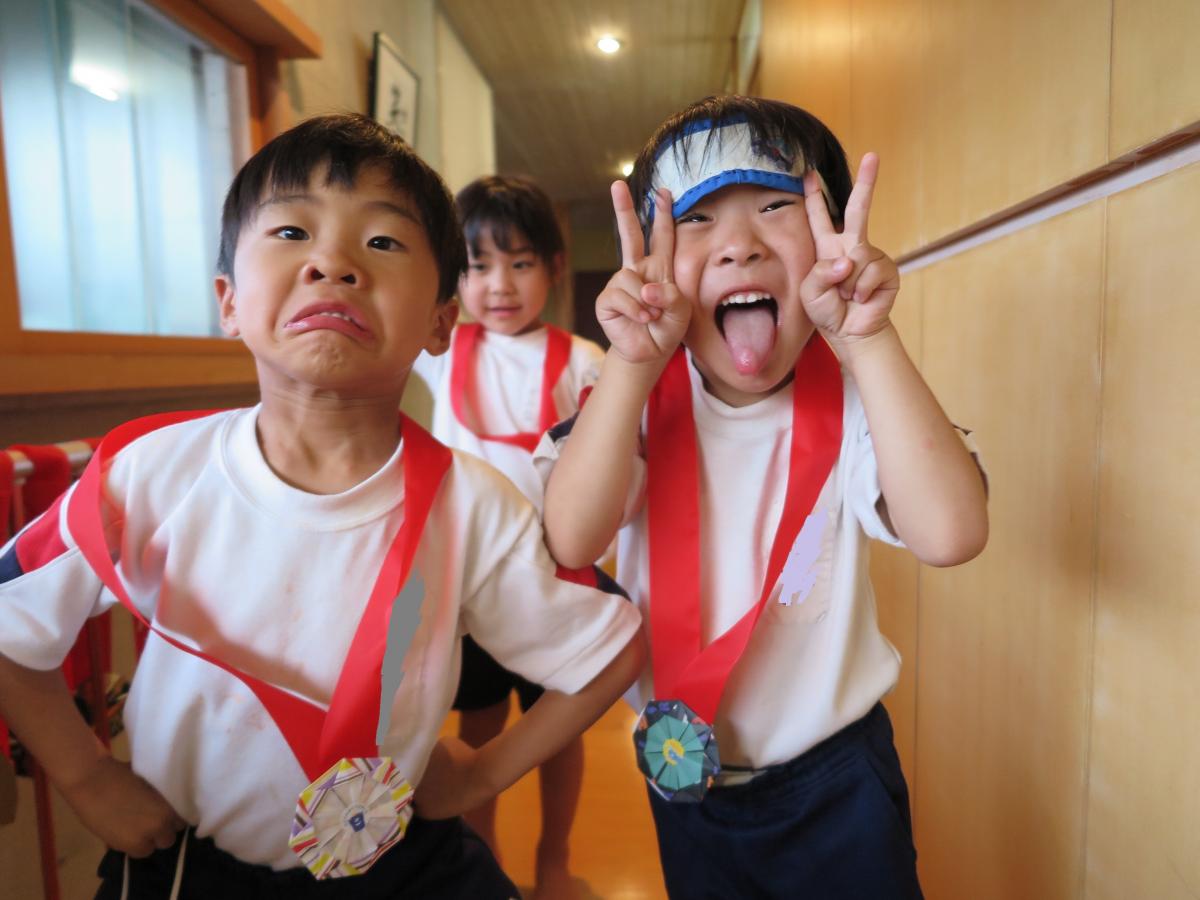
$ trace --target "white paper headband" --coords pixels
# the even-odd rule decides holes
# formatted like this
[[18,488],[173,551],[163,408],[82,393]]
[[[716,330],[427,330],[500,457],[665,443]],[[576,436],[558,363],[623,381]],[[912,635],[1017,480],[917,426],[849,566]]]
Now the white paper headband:
[[[803,179],[808,165],[801,152],[792,156],[776,141],[755,141],[752,128],[746,122],[728,122],[715,126],[708,120],[695,123],[658,151],[650,191],[644,201],[644,221],[652,221],[654,213],[653,190],[665,186],[672,198],[672,216],[678,218],[709,194],[730,184],[754,184],[804,195]],[[832,215],[838,215],[839,211],[820,173],[815,173]]]

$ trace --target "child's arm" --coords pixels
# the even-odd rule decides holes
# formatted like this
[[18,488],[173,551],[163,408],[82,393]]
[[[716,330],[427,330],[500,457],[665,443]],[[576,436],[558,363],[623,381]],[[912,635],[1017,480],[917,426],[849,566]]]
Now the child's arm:
[[643,255],[643,236],[626,183],[616,181],[611,192],[621,241],[623,268],[615,274],[597,300],[597,318],[612,343],[596,383],[548,480],[543,511],[547,545],[557,561],[571,569],[589,565],[603,554],[618,529],[632,473],[642,412],[652,387],[681,340],[690,320],[690,307],[673,283],[674,228],[669,199],[660,193],[655,198],[656,210],[649,255]]
[[75,706],[59,671],[30,670],[0,655],[0,714],[28,748],[87,828],[110,847],[136,857],[148,856],[154,849],[170,847],[185,824],[153,786],[134,774],[128,765],[113,758],[87,726]]
[[956,565],[975,557],[986,544],[988,529],[985,488],[978,468],[903,347],[888,316],[900,286],[896,264],[867,240],[867,221],[879,159],[868,153],[861,163],[856,183],[847,205],[843,232],[834,231],[822,194],[811,181],[806,192],[806,207],[818,258],[802,289],[802,298],[810,318],[828,340],[859,388],[874,447],[887,516],[897,536],[925,563],[938,566]]
[[645,640],[640,629],[620,653],[580,691],[570,694],[549,690],[513,725],[477,750],[454,737],[442,738],[433,751],[416,795],[416,801],[420,815],[430,818],[447,818],[475,808],[513,784],[523,775],[553,756],[596,721],[634,681],[644,665],[646,654]]

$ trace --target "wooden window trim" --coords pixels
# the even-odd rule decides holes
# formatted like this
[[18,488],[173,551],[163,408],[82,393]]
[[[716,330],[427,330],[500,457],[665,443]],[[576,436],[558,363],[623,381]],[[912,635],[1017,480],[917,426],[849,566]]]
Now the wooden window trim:
[[[254,381],[253,361],[241,343],[224,339],[24,330],[21,325],[15,256],[7,190],[3,133],[0,123],[0,395],[246,384]],[[252,152],[292,124],[295,116],[280,80],[280,59],[320,57],[322,50],[320,38],[279,0],[148,0],[156,9],[246,67],[249,108],[249,130]]]

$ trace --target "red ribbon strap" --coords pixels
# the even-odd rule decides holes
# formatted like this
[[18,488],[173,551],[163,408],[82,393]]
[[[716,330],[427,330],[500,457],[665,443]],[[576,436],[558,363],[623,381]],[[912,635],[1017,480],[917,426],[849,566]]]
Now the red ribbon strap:
[[649,397],[646,445],[650,581],[650,618],[655,696],[682,700],[707,722],[713,722],[727,680],[742,654],[804,521],[810,513],[839,455],[842,435],[843,391],[839,362],[824,341],[815,333],[797,362],[793,384],[793,415],[788,482],[784,507],[768,561],[767,571],[758,601],[742,618],[706,647],[701,648],[699,480],[698,452],[687,359],[681,348],[672,359]]
[[146,619],[130,599],[111,558],[104,535],[101,507],[102,476],[118,451],[137,438],[159,428],[213,414],[209,411],[168,413],[136,420],[116,428],[105,437],[82,475],[68,508],[68,527],[86,560],[104,583],[138,622],[179,650],[203,659],[241,680],[255,694],[276,723],[308,777],[314,780],[342,756],[377,756],[375,737],[381,699],[381,678],[391,606],[407,578],[435,494],[452,462],[451,452],[402,414],[401,429],[405,444],[402,459],[405,495],[404,521],[386,557],[344,663],[328,712],[310,701],[239,670],[168,635]]
[[547,344],[543,367],[538,426],[537,432],[522,432],[506,435],[494,435],[478,432],[469,423],[471,419],[468,410],[475,410],[474,420],[479,422],[478,386],[475,377],[475,358],[479,342],[484,338],[484,329],[479,323],[465,323],[456,328],[451,358],[451,404],[457,420],[481,440],[505,443],[521,447],[530,453],[534,451],[543,433],[558,422],[558,414],[553,397],[553,390],[569,361],[571,338],[568,332],[547,324]]

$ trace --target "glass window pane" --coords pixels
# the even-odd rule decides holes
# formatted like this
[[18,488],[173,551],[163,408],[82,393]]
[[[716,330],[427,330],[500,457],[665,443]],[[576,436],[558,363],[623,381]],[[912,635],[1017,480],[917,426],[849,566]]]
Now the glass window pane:
[[67,0],[60,4],[59,36],[67,78],[63,86],[63,134],[67,161],[68,211],[80,315],[78,330],[145,334],[151,330],[145,295],[135,170],[131,73],[126,44],[124,3],[99,0]]
[[61,143],[52,5],[0,0],[0,108],[4,115],[3,136],[11,228],[15,254],[24,328],[38,330],[74,328],[69,239],[65,203],[64,163]]
[[0,0],[0,103],[23,328],[203,336],[219,334],[212,288],[222,196],[237,167],[249,156],[245,71],[139,0],[46,0],[40,4]]

